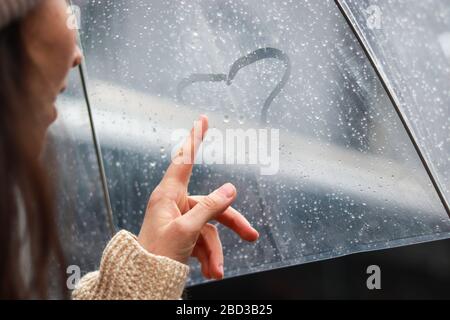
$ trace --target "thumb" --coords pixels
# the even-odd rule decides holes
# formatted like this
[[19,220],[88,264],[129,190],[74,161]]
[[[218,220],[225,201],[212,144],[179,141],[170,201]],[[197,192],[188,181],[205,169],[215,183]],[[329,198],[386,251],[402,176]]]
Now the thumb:
[[236,197],[236,188],[231,183],[227,183],[207,196],[203,197],[192,209],[178,219],[183,219],[185,223],[189,224],[197,230],[201,230],[205,224],[214,219],[218,215],[225,211],[228,207],[232,204]]

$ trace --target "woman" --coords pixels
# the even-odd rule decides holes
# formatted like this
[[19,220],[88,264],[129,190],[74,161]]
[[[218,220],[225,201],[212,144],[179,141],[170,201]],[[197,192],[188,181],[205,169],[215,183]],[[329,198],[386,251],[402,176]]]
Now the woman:
[[[46,298],[47,294],[50,261],[54,259],[64,267],[64,259],[57,233],[51,187],[39,156],[44,143],[47,128],[57,117],[55,102],[58,94],[64,90],[69,69],[81,63],[81,53],[77,45],[75,32],[67,27],[67,5],[65,0],[0,0],[0,222],[0,298]],[[243,240],[254,241],[259,237],[258,233],[239,212],[230,207],[236,197],[236,188],[229,182],[205,197],[191,197],[187,195],[187,187],[192,170],[192,159],[207,130],[208,120],[204,115],[197,121],[201,130],[193,130],[178,156],[178,160],[184,159],[187,153],[191,161],[173,161],[161,182],[152,193],[139,235],[135,236],[124,230],[115,235],[104,251],[99,270],[82,278],[72,296],[77,299],[177,299],[181,296],[189,270],[186,264],[190,256],[196,257],[201,264],[203,276],[220,280],[223,276],[223,253],[217,229],[208,221],[216,220],[235,231]]]

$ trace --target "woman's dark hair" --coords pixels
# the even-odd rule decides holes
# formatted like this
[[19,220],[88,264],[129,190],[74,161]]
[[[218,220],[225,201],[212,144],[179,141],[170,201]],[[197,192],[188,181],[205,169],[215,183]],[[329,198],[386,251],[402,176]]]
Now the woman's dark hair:
[[42,135],[37,120],[37,112],[27,91],[26,76],[28,62],[20,31],[20,20],[0,30],[0,299],[47,298],[49,294],[50,270],[57,265],[60,277],[56,281],[63,281],[65,266],[63,251],[59,240],[52,186],[45,167],[39,157],[42,141]]

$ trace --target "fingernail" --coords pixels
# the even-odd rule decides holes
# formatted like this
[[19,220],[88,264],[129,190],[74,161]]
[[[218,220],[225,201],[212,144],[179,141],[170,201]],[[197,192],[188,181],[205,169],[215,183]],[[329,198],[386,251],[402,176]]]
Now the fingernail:
[[221,278],[225,277],[224,276],[224,268],[222,264],[221,265],[220,263],[219,268],[221,274]]
[[231,183],[227,183],[218,189],[218,192],[228,198],[232,198],[234,195],[236,191],[235,192],[235,188]]

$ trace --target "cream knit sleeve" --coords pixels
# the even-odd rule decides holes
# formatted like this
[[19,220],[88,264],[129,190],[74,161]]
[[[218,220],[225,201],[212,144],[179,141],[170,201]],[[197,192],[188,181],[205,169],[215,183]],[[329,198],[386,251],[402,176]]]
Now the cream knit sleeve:
[[154,299],[179,299],[182,294],[188,274],[189,270],[188,266],[168,258],[154,255],[146,251],[137,241],[136,237],[132,234],[123,230],[116,234],[109,243],[104,251],[99,270],[88,274],[83,277],[72,294],[73,299],[100,299],[104,300],[129,299],[143,299],[147,300]]

